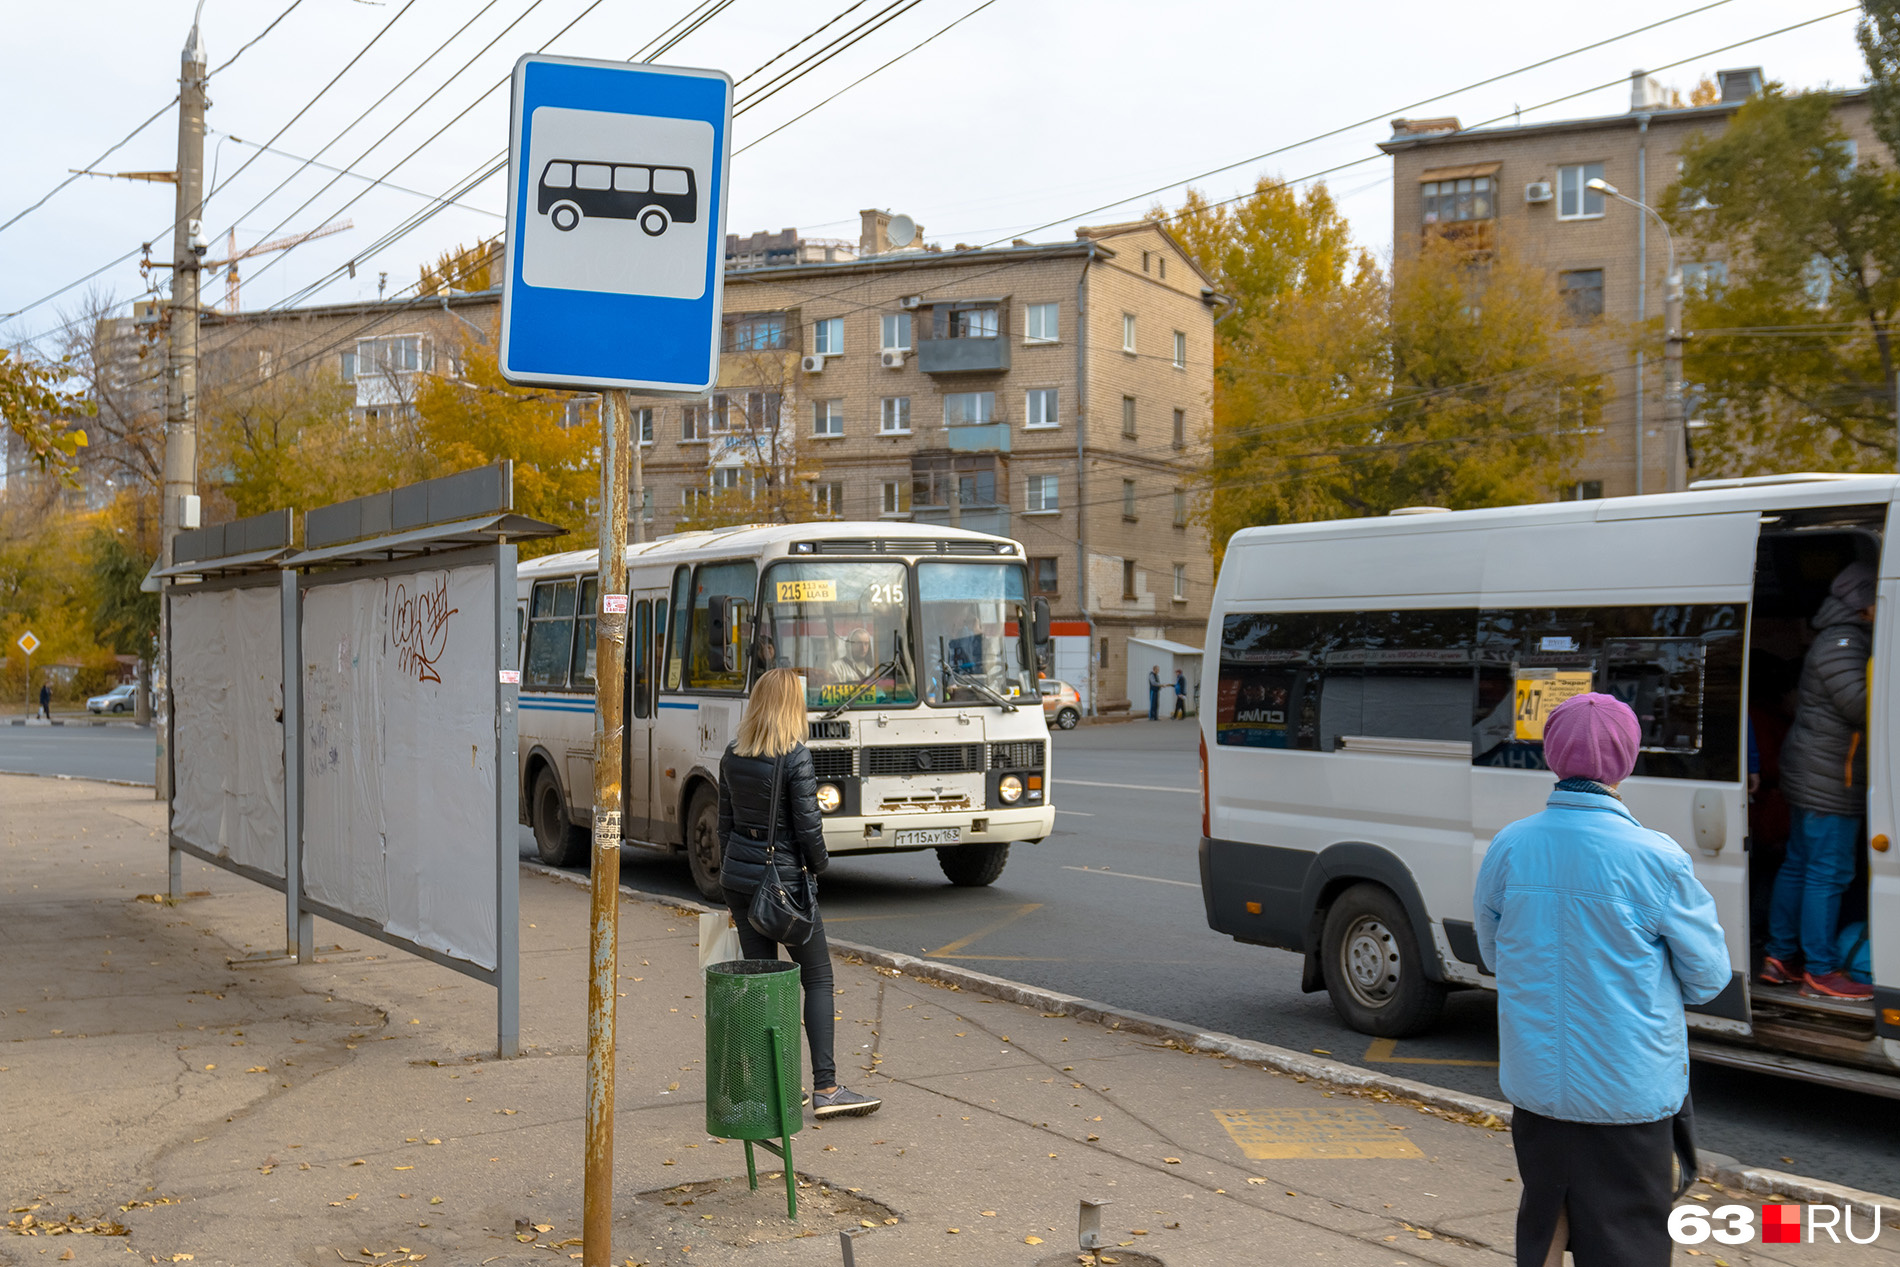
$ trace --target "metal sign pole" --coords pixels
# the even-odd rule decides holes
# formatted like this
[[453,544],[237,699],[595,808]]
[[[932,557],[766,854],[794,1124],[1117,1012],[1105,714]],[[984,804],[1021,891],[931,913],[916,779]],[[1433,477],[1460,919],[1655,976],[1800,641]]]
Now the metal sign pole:
[[300,595],[296,570],[287,568],[280,573],[283,665],[281,706],[285,785],[284,817],[286,925],[286,956],[294,957],[299,964],[310,964],[314,957],[312,915],[302,908],[301,834],[302,830],[302,768]]
[[591,866],[591,900],[583,1246],[583,1267],[610,1267],[613,1209],[613,1120],[617,1002],[618,892],[621,839],[624,674],[628,602],[626,560],[629,411],[624,391],[607,391],[601,406],[602,491],[599,522],[594,778]]
[[519,1053],[519,849],[516,816],[518,809],[518,654],[516,648],[515,607],[517,545],[501,542],[494,551],[494,587],[496,607],[497,689],[495,771],[498,864],[497,919],[497,1055],[511,1060]]

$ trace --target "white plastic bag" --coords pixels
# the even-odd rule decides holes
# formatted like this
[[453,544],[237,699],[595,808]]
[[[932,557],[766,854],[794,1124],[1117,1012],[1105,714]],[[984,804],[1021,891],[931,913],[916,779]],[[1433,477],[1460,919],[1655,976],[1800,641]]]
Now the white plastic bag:
[[699,965],[703,971],[710,965],[744,958],[735,924],[728,911],[703,912],[699,916]]

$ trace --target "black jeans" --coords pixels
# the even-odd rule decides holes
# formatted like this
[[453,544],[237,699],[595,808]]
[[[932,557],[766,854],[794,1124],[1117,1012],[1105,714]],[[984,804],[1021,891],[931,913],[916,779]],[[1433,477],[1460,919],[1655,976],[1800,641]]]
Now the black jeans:
[[[812,936],[803,945],[786,947],[793,962],[799,966],[803,996],[803,1020],[811,1058],[813,1090],[829,1088],[837,1084],[834,1054],[834,976],[820,912],[814,911]],[[727,888],[723,894],[733,916],[744,956],[749,959],[777,959],[779,945],[753,928],[748,917],[754,895]]]

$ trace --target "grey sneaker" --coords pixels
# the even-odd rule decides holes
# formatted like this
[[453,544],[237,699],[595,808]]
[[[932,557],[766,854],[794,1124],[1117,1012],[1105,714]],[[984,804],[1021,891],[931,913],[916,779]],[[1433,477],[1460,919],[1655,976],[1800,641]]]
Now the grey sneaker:
[[881,1107],[883,1100],[852,1091],[841,1085],[832,1091],[815,1093],[812,1098],[813,1116],[820,1119],[847,1116],[859,1117],[869,1115]]

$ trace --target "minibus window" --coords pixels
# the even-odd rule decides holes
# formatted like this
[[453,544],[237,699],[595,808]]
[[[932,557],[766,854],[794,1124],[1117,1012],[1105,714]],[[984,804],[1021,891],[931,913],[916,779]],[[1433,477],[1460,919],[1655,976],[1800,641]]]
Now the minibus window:
[[687,622],[691,611],[690,592],[690,568],[682,566],[676,569],[673,585],[672,605],[674,620],[666,652],[667,657],[664,684],[666,690],[675,691],[681,688],[683,676],[683,662],[687,640]]
[[[749,638],[737,626],[748,623],[750,608],[757,590],[757,566],[752,560],[699,564],[692,598],[688,687],[695,690],[742,691],[746,683]],[[717,628],[714,623],[722,613],[726,622]],[[726,599],[715,612],[714,598]]]
[[576,581],[570,580],[536,582],[531,596],[523,685],[532,689],[560,688],[566,686],[573,629]]
[[577,608],[576,625],[570,679],[571,684],[577,686],[594,686],[596,671],[596,615],[598,604],[598,578],[587,578],[581,584]]

